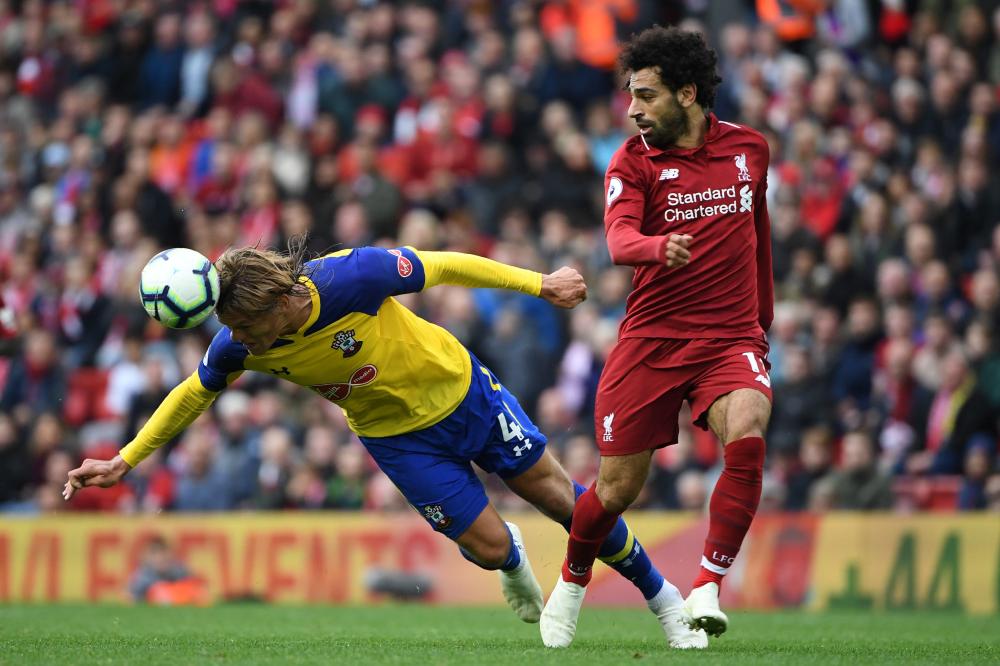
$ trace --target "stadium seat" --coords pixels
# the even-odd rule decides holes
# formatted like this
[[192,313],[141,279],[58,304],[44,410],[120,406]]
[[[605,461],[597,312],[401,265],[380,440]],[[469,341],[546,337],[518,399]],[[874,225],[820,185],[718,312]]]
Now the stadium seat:
[[115,416],[105,408],[105,397],[108,381],[108,371],[95,368],[79,368],[69,376],[66,397],[64,404],[64,417],[68,424],[75,427],[80,426],[89,421],[109,419]]
[[956,511],[958,504],[958,497],[962,483],[962,476],[903,476],[894,480],[893,489],[896,496],[896,508],[914,511],[934,511],[943,512]]

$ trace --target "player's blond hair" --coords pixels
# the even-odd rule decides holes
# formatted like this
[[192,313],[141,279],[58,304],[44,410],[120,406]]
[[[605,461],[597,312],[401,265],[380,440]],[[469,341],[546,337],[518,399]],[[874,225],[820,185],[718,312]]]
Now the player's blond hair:
[[289,295],[305,288],[300,283],[300,278],[307,273],[307,239],[305,235],[289,238],[287,253],[282,253],[272,250],[263,250],[256,247],[228,248],[215,263],[219,277],[220,293],[216,309],[218,315],[225,317],[232,314],[248,316],[263,314],[273,309],[278,299],[283,295]]

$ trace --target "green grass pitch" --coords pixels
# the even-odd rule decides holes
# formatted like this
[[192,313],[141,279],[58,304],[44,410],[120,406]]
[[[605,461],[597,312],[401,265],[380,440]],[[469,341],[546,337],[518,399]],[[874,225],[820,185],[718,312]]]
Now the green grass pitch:
[[110,606],[0,606],[0,664],[190,664],[211,663],[294,664],[528,664],[600,664],[604,666],[628,663],[772,664],[1000,664],[1000,617],[968,617],[960,614],[782,613],[732,613],[730,633],[712,641],[708,650],[689,654],[668,649],[653,616],[644,610],[608,610],[584,608],[575,644],[567,650],[547,650],[541,646],[537,626],[519,623],[508,610],[500,608],[451,608],[399,605],[336,608],[320,607],[223,606],[212,608],[161,608]]

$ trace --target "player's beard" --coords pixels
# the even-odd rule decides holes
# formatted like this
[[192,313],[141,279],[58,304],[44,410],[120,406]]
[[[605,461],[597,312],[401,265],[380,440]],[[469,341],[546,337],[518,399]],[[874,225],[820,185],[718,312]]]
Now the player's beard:
[[688,115],[676,100],[671,99],[670,108],[658,118],[656,124],[645,137],[647,143],[659,149],[666,149],[676,145],[681,137],[688,133],[690,125]]

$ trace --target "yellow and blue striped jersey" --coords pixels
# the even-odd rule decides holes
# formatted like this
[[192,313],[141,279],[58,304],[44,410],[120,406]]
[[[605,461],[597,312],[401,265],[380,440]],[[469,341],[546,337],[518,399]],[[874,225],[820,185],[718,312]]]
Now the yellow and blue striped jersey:
[[298,332],[279,338],[265,354],[251,355],[241,343],[234,342],[227,326],[217,332],[196,372],[174,389],[135,439],[121,450],[122,457],[133,467],[153,450],[176,435],[210,405],[216,395],[245,370],[267,373],[300,385],[341,406],[353,431],[365,437],[387,437],[426,428],[446,418],[464,398],[470,383],[471,364],[468,352],[450,332],[415,315],[392,297],[445,283],[476,287],[501,287],[539,295],[542,275],[470,255],[448,252],[420,252],[410,248],[387,249],[367,247],[339,252],[309,262],[304,280],[313,303],[310,316]]

